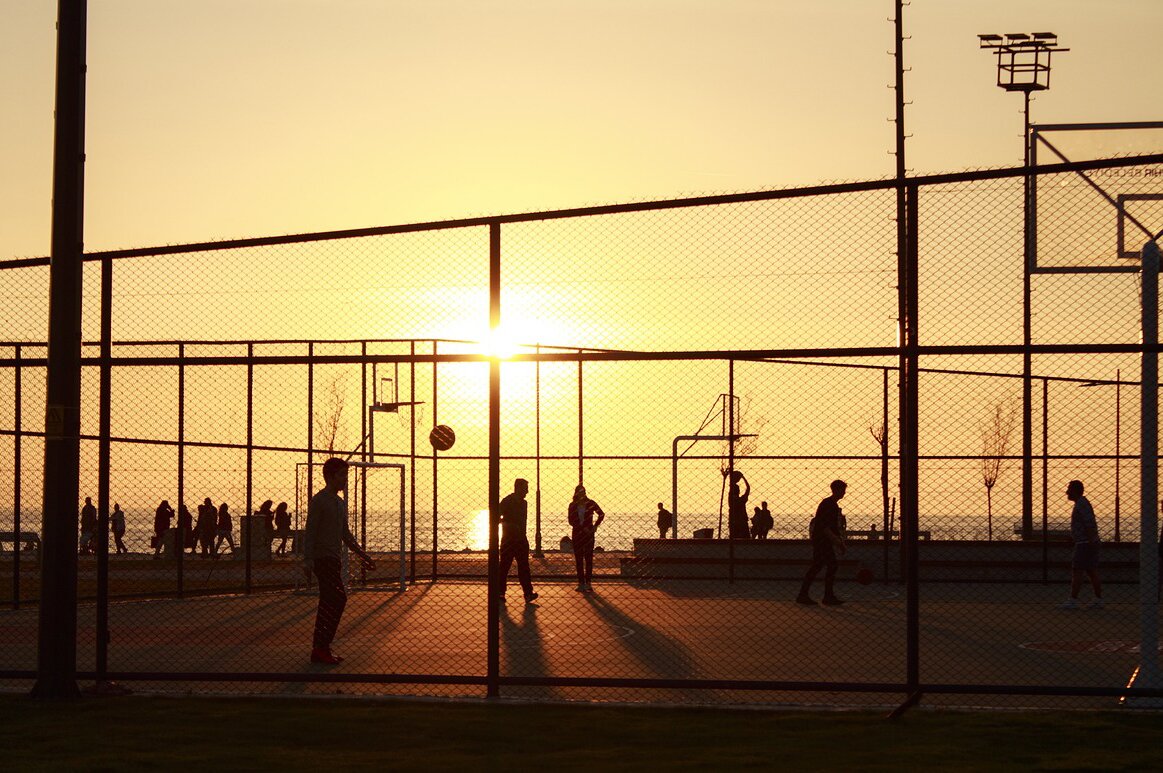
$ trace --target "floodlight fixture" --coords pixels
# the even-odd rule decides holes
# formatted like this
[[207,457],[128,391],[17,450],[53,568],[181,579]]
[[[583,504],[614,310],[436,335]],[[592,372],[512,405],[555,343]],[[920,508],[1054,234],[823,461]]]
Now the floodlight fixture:
[[1031,33],[978,34],[979,48],[994,51],[997,64],[997,85],[1007,91],[1030,92],[1049,89],[1052,53],[1070,50],[1058,46],[1057,34],[1050,32],[1035,32]]

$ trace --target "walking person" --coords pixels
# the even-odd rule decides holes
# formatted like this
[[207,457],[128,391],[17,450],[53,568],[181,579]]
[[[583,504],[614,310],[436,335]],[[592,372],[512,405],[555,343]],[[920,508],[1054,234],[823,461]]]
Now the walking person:
[[571,538],[578,581],[577,592],[592,592],[592,572],[596,530],[604,519],[604,512],[596,502],[588,497],[584,486],[579,484],[575,489],[573,499],[569,507],[568,521],[572,528]]
[[115,542],[116,554],[122,554],[129,552],[123,541],[123,538],[126,531],[126,521],[125,514],[120,508],[119,503],[115,503],[113,510],[110,516],[110,526]]
[[1063,609],[1076,609],[1084,577],[1089,578],[1095,599],[1088,605],[1092,608],[1103,608],[1101,585],[1098,572],[1099,547],[1100,543],[1094,511],[1089,501],[1084,495],[1084,484],[1078,480],[1071,480],[1066,491],[1067,498],[1074,503],[1071,516],[1071,535],[1074,543],[1070,597],[1059,606]]
[[500,569],[499,573],[501,597],[505,596],[507,579],[512,563],[516,561],[519,581],[523,590],[525,603],[532,603],[539,595],[533,591],[529,561],[529,544],[526,532],[528,503],[526,498],[529,488],[528,480],[519,478],[515,480],[513,492],[503,498],[499,504],[499,522],[502,529],[500,548]]
[[287,542],[291,534],[291,517],[288,511],[288,506],[286,502],[280,502],[275,511],[274,516],[274,522],[275,528],[274,537],[282,540],[280,546],[275,550],[276,555],[285,555]]
[[227,541],[233,554],[237,550],[232,537],[232,518],[229,512],[227,503],[223,502],[218,509],[216,523],[216,531],[217,539],[213,551],[216,558],[223,540]]
[[658,502],[658,507],[657,526],[659,530],[659,538],[662,539],[666,538],[667,534],[673,527],[673,514],[666,510],[662,502]]
[[825,569],[825,586],[822,604],[836,607],[844,602],[834,594],[834,582],[838,567],[837,550],[841,556],[846,552],[841,525],[843,517],[839,502],[846,494],[847,484],[841,480],[834,480],[831,484],[831,496],[824,498],[820,503],[809,527],[809,533],[813,551],[812,562],[803,580],[796,602],[805,605],[817,604],[810,596],[810,587],[820,569]]
[[347,502],[338,495],[347,489],[349,465],[345,460],[333,457],[324,462],[322,469],[325,485],[310,501],[304,534],[305,563],[318,580],[319,597],[310,662],[336,666],[344,659],[333,654],[330,648],[344,610],[347,598],[341,574],[341,545],[345,545],[358,556],[364,568],[371,570],[375,568],[375,563],[361,548],[349,529],[347,518]]
[[[164,546],[165,536],[170,529],[174,514],[173,508],[169,505],[168,500],[163,500],[160,504],[155,512],[154,529],[154,537],[155,559],[160,558]],[[175,543],[175,549],[180,551],[181,547]]]
[[[734,470],[729,472],[730,486],[728,497],[728,516],[729,538],[734,539],[748,539],[751,537],[746,509],[751,486],[741,471]],[[745,488],[741,490],[741,483]]]

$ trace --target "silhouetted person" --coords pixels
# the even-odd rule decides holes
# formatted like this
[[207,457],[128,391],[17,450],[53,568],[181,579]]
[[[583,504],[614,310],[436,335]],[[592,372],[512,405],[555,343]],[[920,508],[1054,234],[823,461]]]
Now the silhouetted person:
[[[160,504],[155,512],[154,529],[154,536],[155,558],[160,557],[164,544],[165,535],[170,530],[174,514],[174,510],[169,504],[167,500],[163,500]],[[175,549],[180,551],[181,547],[175,543]]]
[[236,547],[232,537],[233,526],[227,503],[223,502],[218,509],[216,523],[216,533],[217,537],[213,551],[216,557],[223,541],[224,540],[228,542],[232,552],[236,551]]
[[126,529],[126,521],[125,514],[121,509],[118,503],[115,503],[113,510],[110,516],[110,523],[111,531],[114,537],[116,552],[118,554],[128,553],[128,550],[123,541],[123,539]]
[[333,654],[330,649],[346,604],[346,594],[341,574],[341,544],[357,554],[365,569],[374,569],[375,564],[361,548],[349,529],[347,519],[347,502],[339,496],[339,492],[346,491],[349,465],[344,460],[333,457],[324,462],[322,469],[325,485],[310,501],[304,534],[305,563],[314,573],[318,581],[319,599],[310,662],[335,665],[341,662],[342,658]]
[[[86,497],[85,503],[80,512],[80,529],[79,552],[82,556],[94,553],[94,549],[97,520],[96,507],[92,504],[91,497]],[[17,541],[17,549],[19,549],[19,541]]]
[[842,512],[838,501],[845,496],[847,485],[843,480],[836,480],[831,483],[832,494],[821,501],[809,529],[810,538],[813,550],[813,560],[804,578],[796,601],[801,604],[812,605],[816,603],[810,596],[810,587],[820,569],[825,569],[825,590],[823,600],[823,604],[835,606],[844,603],[834,595],[834,582],[838,567],[837,550],[842,556],[846,550],[841,533]]
[[281,538],[281,543],[274,553],[285,556],[287,541],[291,535],[291,517],[288,511],[288,506],[286,502],[280,502],[274,513],[275,538]]
[[874,541],[879,539],[879,535],[876,524],[872,523],[869,530],[869,540]]
[[577,485],[568,513],[568,521],[572,528],[571,538],[578,581],[577,592],[592,592],[592,572],[596,530],[604,519],[604,512],[596,502],[589,498],[583,485]]
[[217,513],[216,509],[213,505],[211,499],[207,497],[202,504],[198,506],[198,513],[196,527],[199,551],[202,556],[210,556],[213,552],[213,544],[216,531]]
[[658,506],[657,524],[659,531],[659,539],[666,538],[667,534],[673,527],[673,514],[664,508],[663,503],[659,501]]
[[272,500],[266,500],[261,505],[259,509],[254,515],[262,517],[264,527],[273,533],[274,527],[274,514],[272,508],[274,504]]
[[[749,539],[751,535],[748,524],[747,511],[747,502],[750,491],[749,483],[741,471],[731,471],[723,474],[730,476],[730,486],[728,494],[728,516],[729,538],[734,539]],[[741,490],[740,483],[746,488]]]
[[524,599],[527,604],[539,597],[533,590],[529,561],[529,544],[526,533],[528,504],[526,498],[529,487],[527,480],[519,478],[515,482],[513,492],[504,497],[499,504],[499,514],[502,533],[500,548],[500,570],[501,596],[505,595],[508,574],[515,559],[517,566],[518,576],[524,595]]
[[1080,480],[1071,480],[1068,485],[1065,496],[1074,503],[1071,516],[1071,534],[1074,544],[1072,563],[1072,575],[1069,599],[1059,606],[1064,609],[1076,609],[1084,576],[1089,578],[1095,598],[1090,605],[1093,608],[1103,608],[1101,585],[1098,573],[1099,549],[1100,542],[1095,515],[1089,500],[1083,495],[1084,485]]
[[178,533],[180,537],[181,545],[179,549],[183,551],[190,549],[192,553],[195,552],[196,542],[193,517],[185,504],[181,503],[179,506],[177,521]]
[[761,518],[760,529],[757,538],[764,540],[768,539],[769,534],[774,525],[774,519],[769,509],[767,501],[762,501],[760,511]]

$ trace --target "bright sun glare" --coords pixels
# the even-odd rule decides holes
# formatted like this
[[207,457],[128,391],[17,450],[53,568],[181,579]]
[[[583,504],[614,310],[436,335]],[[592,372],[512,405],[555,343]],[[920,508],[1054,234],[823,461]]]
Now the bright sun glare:
[[467,547],[473,550],[484,550],[488,549],[489,537],[489,511],[486,509],[474,511],[467,533]]
[[503,325],[490,330],[482,344],[483,354],[501,359],[508,359],[522,351],[522,346],[517,336],[511,328]]

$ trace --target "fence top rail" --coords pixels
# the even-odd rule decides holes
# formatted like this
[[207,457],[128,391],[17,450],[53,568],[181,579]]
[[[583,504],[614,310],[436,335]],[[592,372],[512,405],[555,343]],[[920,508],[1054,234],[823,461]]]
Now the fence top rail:
[[[1024,166],[931,175],[787,188],[783,189],[703,196],[480,217],[332,231],[192,243],[84,253],[82,260],[89,261],[193,253],[431,231],[493,226],[551,220],[753,202],[848,193],[890,190],[902,187],[916,187],[1000,179],[1163,163],[1163,153],[1043,165]],[[0,270],[49,265],[50,257],[0,260]]]

